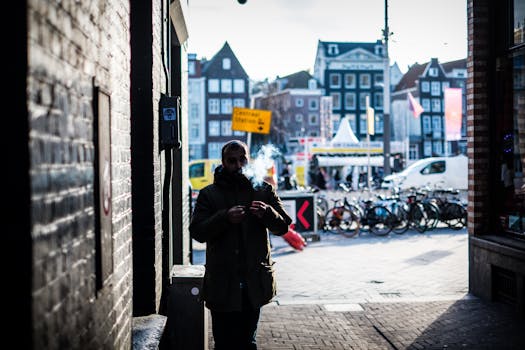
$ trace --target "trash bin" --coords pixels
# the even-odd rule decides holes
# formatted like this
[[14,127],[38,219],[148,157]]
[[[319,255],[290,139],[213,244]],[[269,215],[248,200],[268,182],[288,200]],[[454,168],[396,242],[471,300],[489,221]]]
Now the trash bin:
[[205,270],[203,265],[174,265],[171,274],[171,282],[168,303],[168,319],[165,331],[168,337],[169,349],[174,349],[197,350],[208,349],[208,321],[207,312],[203,302],[199,300],[201,286]]

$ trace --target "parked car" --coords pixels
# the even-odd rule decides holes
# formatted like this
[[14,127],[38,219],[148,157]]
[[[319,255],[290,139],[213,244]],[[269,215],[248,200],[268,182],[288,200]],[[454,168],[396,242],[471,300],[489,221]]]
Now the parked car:
[[412,187],[418,187],[430,185],[445,188],[453,188],[465,191],[468,187],[468,159],[464,154],[452,157],[431,157],[418,160],[400,172],[385,176],[381,184],[381,188],[388,189],[394,187],[398,187],[401,189],[406,189]]

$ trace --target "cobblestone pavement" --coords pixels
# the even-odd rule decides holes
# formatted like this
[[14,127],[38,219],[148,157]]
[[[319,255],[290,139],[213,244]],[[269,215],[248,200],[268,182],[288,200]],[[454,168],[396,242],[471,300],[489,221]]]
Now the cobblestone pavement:
[[[490,349],[525,349],[525,320],[518,319],[514,310],[505,304],[485,302],[468,294],[468,236],[465,230],[438,229],[424,234],[410,231],[403,235],[392,234],[387,237],[376,237],[365,234],[352,238],[331,234],[323,234],[318,242],[310,242],[303,252],[294,251],[281,237],[272,236],[273,256],[276,263],[278,293],[273,303],[263,307],[258,334],[258,349]],[[203,258],[201,251],[196,250],[196,263]],[[214,349],[210,326],[209,347]]]

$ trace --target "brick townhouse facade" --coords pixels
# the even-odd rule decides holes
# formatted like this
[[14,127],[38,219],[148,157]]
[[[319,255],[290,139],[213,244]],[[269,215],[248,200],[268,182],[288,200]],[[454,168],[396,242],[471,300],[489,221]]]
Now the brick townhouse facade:
[[[15,3],[9,13],[11,20],[6,74],[12,86],[6,92],[12,111],[10,127],[2,129],[2,140],[10,170],[4,178],[14,195],[4,211],[6,227],[2,236],[5,302],[9,319],[6,342],[13,341],[18,349],[131,349],[133,317],[164,312],[172,264],[189,264],[188,201],[187,157],[185,107],[177,104],[176,95],[184,101],[187,87],[185,1],[102,1],[97,2],[71,1],[24,1]],[[170,127],[180,130],[176,140],[162,137],[164,120]]]
[[521,1],[511,0],[496,2],[485,0],[468,0],[468,44],[467,121],[469,169],[468,221],[469,241],[469,292],[488,300],[500,300],[514,305],[521,315],[525,316],[525,191],[523,172],[525,161],[525,116],[524,95],[525,79],[523,22],[525,11]]

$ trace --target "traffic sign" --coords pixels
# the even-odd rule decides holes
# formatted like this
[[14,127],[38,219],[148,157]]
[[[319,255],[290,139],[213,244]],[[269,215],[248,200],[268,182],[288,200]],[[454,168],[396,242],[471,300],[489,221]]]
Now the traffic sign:
[[232,130],[250,132],[254,133],[269,134],[270,130],[271,118],[271,111],[267,110],[250,109],[246,108],[234,107],[232,115]]

